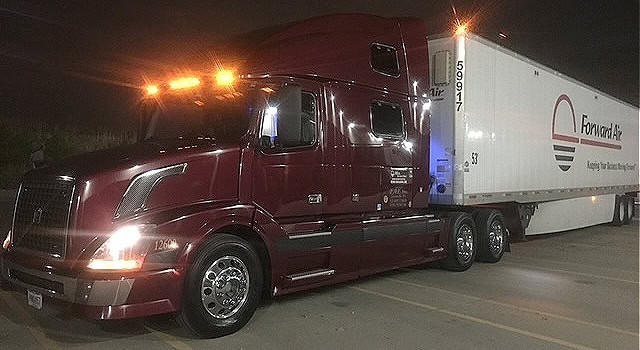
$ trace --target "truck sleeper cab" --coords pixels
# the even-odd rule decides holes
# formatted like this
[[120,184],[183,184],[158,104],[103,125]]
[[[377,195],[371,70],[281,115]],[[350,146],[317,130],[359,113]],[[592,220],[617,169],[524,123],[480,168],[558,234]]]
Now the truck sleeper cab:
[[[26,289],[32,306],[42,307],[42,296],[62,299],[86,317],[101,319],[127,318],[175,312],[179,321],[198,336],[213,337],[233,333],[247,323],[263,295],[279,295],[340,282],[391,269],[439,260],[450,270],[467,270],[476,258],[496,262],[502,255],[507,239],[502,216],[494,211],[479,211],[475,219],[489,222],[476,233],[474,218],[467,212],[429,211],[429,103],[420,92],[419,81],[428,82],[424,29],[402,39],[399,32],[417,26],[415,21],[354,16],[352,21],[374,24],[372,31],[352,40],[365,52],[353,58],[359,70],[373,77],[370,84],[343,77],[354,72],[348,67],[327,74],[303,74],[294,55],[288,68],[273,58],[274,71],[251,65],[246,70],[262,72],[230,81],[208,73],[189,76],[149,88],[141,107],[140,140],[134,145],[77,156],[55,165],[28,173],[23,179],[16,203],[13,226],[1,257],[2,275],[15,285]],[[333,28],[333,35],[343,34],[344,16],[306,23],[304,28]],[[295,28],[272,39],[298,51],[288,34],[301,32]],[[266,59],[251,62],[267,63],[270,51],[257,51]],[[333,60],[326,72],[340,68]],[[414,75],[409,62],[421,67]]]

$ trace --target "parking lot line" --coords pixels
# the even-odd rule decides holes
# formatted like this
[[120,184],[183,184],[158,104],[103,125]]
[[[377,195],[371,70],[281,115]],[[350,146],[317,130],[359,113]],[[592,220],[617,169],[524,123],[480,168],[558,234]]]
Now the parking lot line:
[[593,243],[593,244],[586,242],[588,243],[580,243],[569,241],[559,241],[557,242],[561,244],[565,244],[569,247],[574,246],[579,247],[592,248],[602,250],[612,250],[626,252],[635,253],[639,251],[636,249],[629,249],[623,248],[611,247],[604,245]]
[[[546,262],[550,263],[566,265],[570,266],[583,267],[587,266],[583,263],[577,263],[561,260],[551,259],[547,258],[530,256],[510,254],[509,260],[527,260],[534,261],[536,264],[540,262]],[[592,268],[596,268],[599,270],[606,271],[619,272],[620,270],[619,268],[615,268],[600,266],[588,266]],[[501,260],[500,264],[506,261],[505,260]]]
[[370,290],[359,287],[349,286],[348,288],[369,294],[388,299],[419,307],[425,309],[442,313],[459,318],[474,322],[480,324],[485,325],[504,330],[514,333],[534,338],[540,340],[567,347],[580,350],[594,350],[594,349],[586,346],[532,332],[498,323],[472,316],[448,310],[417,302]]
[[169,334],[163,333],[145,325],[145,328],[154,335],[170,346],[176,349],[181,350],[194,350],[191,347],[177,338]]
[[32,335],[40,345],[44,349],[48,349],[53,350],[62,349],[57,343],[47,337],[42,331],[33,317],[26,311],[22,305],[18,304],[11,294],[8,292],[0,292],[0,298],[13,310],[25,320],[26,326],[29,330]]
[[639,284],[639,282],[637,281],[619,278],[605,276],[592,274],[573,271],[569,270],[550,268],[535,266],[520,264],[511,262],[501,261],[500,264],[515,266],[523,268],[527,268],[536,270],[540,270],[556,272],[560,273],[571,274],[589,277],[620,282],[634,284]]
[[604,325],[581,320],[538,310],[527,308],[483,298],[477,297],[462,293],[439,288],[417,283],[402,280],[395,278],[384,277],[384,279],[391,281],[424,289],[432,290],[464,297],[475,301],[479,301],[496,305],[510,308],[525,312],[542,315],[543,316],[559,319],[575,323],[594,327],[630,336],[638,337],[640,333],[632,332]]

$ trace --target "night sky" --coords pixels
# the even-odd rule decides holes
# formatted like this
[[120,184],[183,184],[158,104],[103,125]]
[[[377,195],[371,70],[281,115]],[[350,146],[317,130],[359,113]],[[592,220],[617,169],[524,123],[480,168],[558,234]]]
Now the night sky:
[[[21,118],[29,120],[45,120],[52,123],[93,126],[124,127],[133,125],[132,109],[146,78],[173,68],[185,68],[204,53],[221,53],[228,42],[241,42],[240,38],[252,37],[246,33],[311,17],[334,13],[368,13],[390,17],[407,16],[423,18],[430,33],[436,34],[450,30],[454,22],[453,5],[460,20],[470,21],[472,31],[622,100],[638,105],[638,48],[639,27],[638,2],[633,0],[591,1],[525,1],[521,0],[453,1],[400,0],[390,1],[251,1],[52,1],[32,2],[4,0],[0,6],[0,118]],[[499,38],[498,33],[506,33],[507,39]]]

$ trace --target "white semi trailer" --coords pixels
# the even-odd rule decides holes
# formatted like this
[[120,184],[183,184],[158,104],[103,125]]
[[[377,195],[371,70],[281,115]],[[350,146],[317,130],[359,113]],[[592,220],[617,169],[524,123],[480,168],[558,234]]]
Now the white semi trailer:
[[628,222],[634,214],[633,199],[639,190],[638,161],[639,109],[474,34],[430,36],[428,43],[431,60],[431,153],[430,172],[432,176],[431,198],[433,203],[452,206],[476,206],[495,207],[503,212],[514,237],[522,239],[526,235],[556,232],[610,222],[621,224]]

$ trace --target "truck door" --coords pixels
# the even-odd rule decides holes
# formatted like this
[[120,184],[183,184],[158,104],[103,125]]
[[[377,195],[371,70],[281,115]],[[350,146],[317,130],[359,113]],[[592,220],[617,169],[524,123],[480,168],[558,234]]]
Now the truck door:
[[370,88],[333,83],[326,87],[327,100],[324,141],[326,145],[324,157],[325,173],[324,180],[331,196],[325,202],[324,216],[326,221],[337,224],[336,231],[343,232],[341,242],[352,242],[350,232],[360,231],[360,242],[357,251],[349,244],[335,247],[336,263],[343,265],[341,270],[348,270],[355,267],[367,273],[383,270],[391,266],[399,266],[423,258],[425,253],[426,218],[408,214],[414,207],[413,200],[416,196],[418,180],[414,178],[414,165],[415,149],[420,141],[418,137],[406,97],[378,91]]
[[318,126],[319,114],[318,102],[321,90],[312,83],[296,82],[283,84],[262,90],[268,91],[264,110],[261,114],[258,135],[259,140],[252,167],[252,197],[255,203],[271,217],[278,227],[279,237],[271,237],[278,252],[279,265],[285,268],[284,274],[286,279],[283,283],[290,286],[314,282],[334,274],[329,265],[330,243],[328,239],[331,229],[322,220],[321,216],[325,194],[321,179],[322,149],[318,141],[320,135]]
[[[367,150],[369,162],[365,161],[354,164],[354,185],[361,183],[371,183],[373,179],[366,178],[375,175],[371,170],[371,165],[376,165],[379,184],[375,212],[368,215],[363,223],[362,269],[372,272],[380,268],[403,265],[423,258],[425,253],[425,244],[426,222],[424,217],[410,215],[416,192],[413,158],[415,138],[413,127],[410,122],[411,114],[408,104],[402,97],[389,94],[369,101],[369,106],[372,132],[374,136]],[[363,171],[357,171],[360,166]]]

